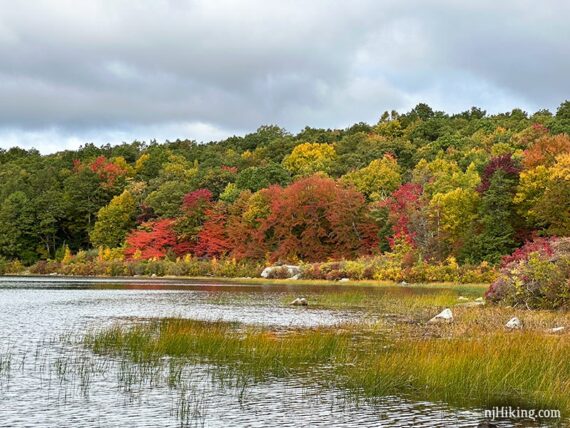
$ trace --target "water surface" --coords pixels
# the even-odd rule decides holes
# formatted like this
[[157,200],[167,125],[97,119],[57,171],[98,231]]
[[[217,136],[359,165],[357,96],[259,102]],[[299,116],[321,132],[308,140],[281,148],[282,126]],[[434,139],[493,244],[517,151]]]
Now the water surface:
[[[176,388],[167,386],[168,373],[156,373],[150,379],[140,374],[141,368],[126,365],[121,361],[96,355],[76,344],[59,339],[63,336],[79,336],[90,330],[121,321],[174,316],[203,320],[221,320],[284,327],[305,327],[336,324],[363,315],[348,311],[290,307],[283,303],[284,296],[323,293],[341,291],[349,286],[310,287],[293,285],[235,285],[167,280],[88,279],[5,277],[0,279],[0,427],[44,426],[105,427],[173,427],[187,425],[220,427],[235,426],[308,426],[464,427],[476,426],[483,419],[478,409],[452,409],[441,403],[413,402],[396,397],[383,397],[373,403],[349,400],[343,391],[324,390],[303,379],[274,379],[242,387],[223,387],[211,381],[211,374],[206,366],[186,367]],[[503,420],[498,426],[522,426]],[[370,287],[371,296],[386,291]],[[433,292],[428,290],[415,290],[420,293]]]

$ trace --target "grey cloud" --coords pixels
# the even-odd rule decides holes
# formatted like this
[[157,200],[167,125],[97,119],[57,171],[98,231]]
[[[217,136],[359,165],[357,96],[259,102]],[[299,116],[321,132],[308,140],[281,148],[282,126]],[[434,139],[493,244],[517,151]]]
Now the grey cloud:
[[40,0],[25,2],[0,1],[0,145],[62,138],[61,147],[81,139],[130,137],[135,132],[153,132],[156,138],[168,137],[175,130],[188,133],[201,123],[200,137],[206,139],[254,129],[262,123],[277,123],[294,131],[306,125],[337,127],[361,120],[374,121],[384,109],[406,109],[423,100],[441,109],[461,110],[477,104],[492,112],[519,106],[530,110],[544,107],[553,108],[570,93],[570,56],[568,51],[570,6],[564,0],[536,2],[509,0],[498,2],[483,0],[472,4],[448,0],[433,1],[389,1],[360,0],[353,2],[316,0],[242,1],[93,0],[79,3],[69,0]]

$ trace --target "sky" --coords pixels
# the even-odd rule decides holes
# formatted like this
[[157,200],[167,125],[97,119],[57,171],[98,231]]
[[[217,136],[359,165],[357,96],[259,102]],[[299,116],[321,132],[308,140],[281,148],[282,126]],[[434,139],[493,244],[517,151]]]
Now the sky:
[[0,0],[0,147],[34,147],[45,153],[74,148],[89,142],[99,144],[184,138],[207,142],[253,131],[263,124],[277,124],[294,133],[307,126],[341,129],[357,122],[376,123],[383,110],[407,111],[421,101],[440,111],[459,112],[476,105],[493,114],[519,107],[531,113],[545,107],[554,112],[559,104],[570,97],[570,2],[566,0],[479,0],[475,1],[439,0],[203,0],[44,0],[24,1]]

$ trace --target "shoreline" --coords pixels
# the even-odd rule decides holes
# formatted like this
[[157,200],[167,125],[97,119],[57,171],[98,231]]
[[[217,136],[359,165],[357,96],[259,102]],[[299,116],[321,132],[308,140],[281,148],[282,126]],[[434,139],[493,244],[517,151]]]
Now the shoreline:
[[113,276],[97,275],[89,276],[67,275],[59,274],[55,275],[49,274],[31,274],[22,273],[18,274],[8,274],[0,275],[0,282],[7,278],[32,280],[36,279],[41,280],[53,279],[59,281],[69,280],[78,281],[97,281],[108,280],[112,282],[119,282],[123,281],[136,282],[149,282],[160,283],[183,282],[189,285],[197,285],[196,282],[206,283],[212,285],[219,283],[233,285],[280,285],[319,286],[356,286],[377,287],[396,286],[404,288],[409,287],[459,287],[464,286],[485,288],[489,287],[490,283],[473,283],[445,282],[437,281],[429,282],[407,283],[404,285],[394,281],[380,280],[352,280],[346,281],[303,279],[273,279],[242,277],[185,276]]

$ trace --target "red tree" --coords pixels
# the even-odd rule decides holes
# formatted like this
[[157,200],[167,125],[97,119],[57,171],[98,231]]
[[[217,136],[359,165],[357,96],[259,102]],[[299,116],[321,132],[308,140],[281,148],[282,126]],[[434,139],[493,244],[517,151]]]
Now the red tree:
[[225,208],[223,203],[219,203],[205,212],[206,220],[197,237],[198,241],[194,251],[197,256],[221,256],[229,252],[230,248],[230,244],[227,236],[225,227],[226,223],[226,217]]
[[[268,203],[267,210],[254,220],[249,219],[245,226],[242,221],[240,226],[230,223],[229,238],[232,243],[245,236],[249,244],[259,247],[274,260],[281,259],[300,259],[310,261],[353,257],[357,255],[371,252],[377,245],[377,226],[368,215],[368,208],[363,195],[352,188],[345,188],[332,179],[319,176],[313,176],[300,180],[285,188],[274,186],[259,192],[261,199],[265,198]],[[232,235],[239,230],[240,236]]]
[[125,250],[125,254],[128,258],[132,258],[136,255],[142,259],[163,258],[171,252],[177,255],[181,255],[185,254],[190,250],[186,243],[178,241],[176,234],[172,227],[174,223],[174,219],[160,219],[160,220],[144,223],[141,228],[133,231],[127,236],[126,241],[127,246]]

